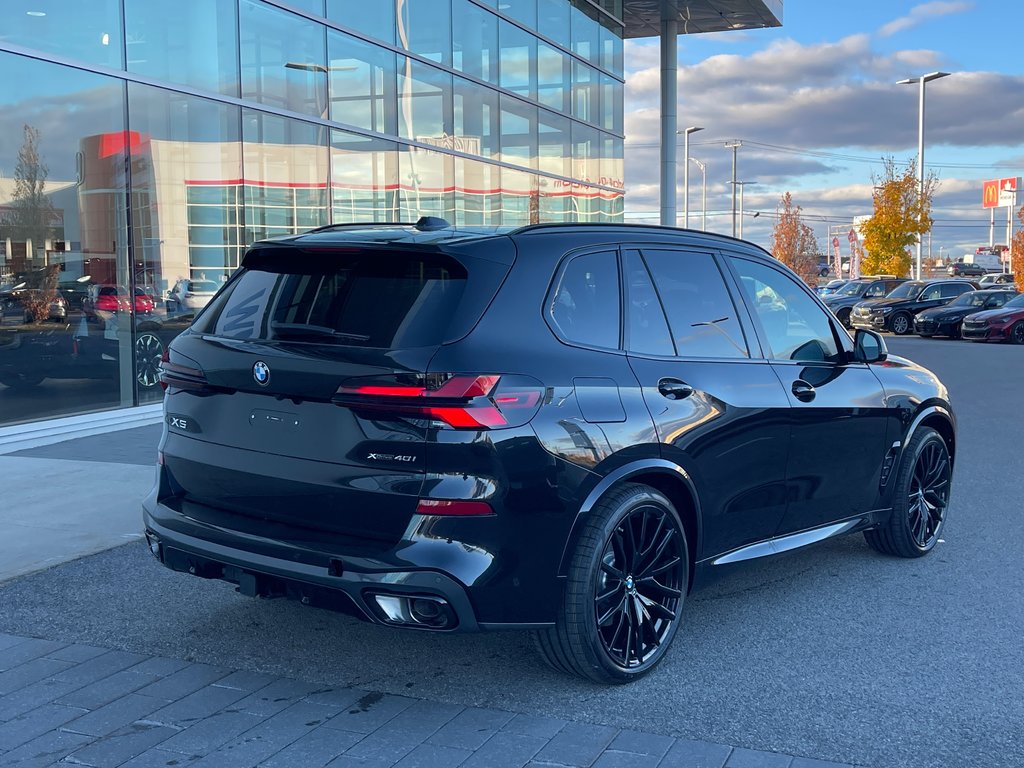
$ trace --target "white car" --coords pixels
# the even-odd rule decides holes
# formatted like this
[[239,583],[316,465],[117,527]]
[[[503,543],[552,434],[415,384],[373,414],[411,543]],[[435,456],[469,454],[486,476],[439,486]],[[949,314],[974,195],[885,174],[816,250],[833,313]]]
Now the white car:
[[168,293],[167,303],[169,312],[181,312],[190,311],[194,312],[206,306],[220,287],[218,283],[208,280],[202,280],[180,279]]

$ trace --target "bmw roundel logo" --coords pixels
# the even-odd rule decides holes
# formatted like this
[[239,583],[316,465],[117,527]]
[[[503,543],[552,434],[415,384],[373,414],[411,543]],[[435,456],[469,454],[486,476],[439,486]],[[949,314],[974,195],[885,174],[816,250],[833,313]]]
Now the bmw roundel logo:
[[253,367],[253,377],[257,383],[264,386],[268,384],[270,380],[270,370],[268,365],[262,361],[257,361]]

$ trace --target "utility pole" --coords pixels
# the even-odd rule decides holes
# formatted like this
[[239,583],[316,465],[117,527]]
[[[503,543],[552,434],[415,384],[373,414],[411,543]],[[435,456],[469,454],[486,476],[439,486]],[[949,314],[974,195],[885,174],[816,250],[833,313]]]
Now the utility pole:
[[706,194],[707,190],[706,185],[706,164],[697,158],[690,158],[690,161],[694,162],[699,168],[702,174],[702,185],[701,230],[706,232]]
[[732,167],[732,236],[737,237],[737,149],[742,146],[742,142],[737,139],[724,145],[727,149],[731,148],[733,150]]

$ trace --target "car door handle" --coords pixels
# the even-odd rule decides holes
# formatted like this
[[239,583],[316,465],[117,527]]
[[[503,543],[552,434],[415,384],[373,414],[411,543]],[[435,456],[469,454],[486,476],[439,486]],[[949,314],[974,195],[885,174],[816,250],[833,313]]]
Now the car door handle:
[[816,397],[816,389],[810,384],[803,380],[799,379],[792,383],[791,390],[794,396],[799,400],[803,402],[810,402]]
[[694,391],[693,387],[680,380],[671,378],[662,378],[658,383],[658,392],[668,399],[673,400],[680,400],[690,396]]

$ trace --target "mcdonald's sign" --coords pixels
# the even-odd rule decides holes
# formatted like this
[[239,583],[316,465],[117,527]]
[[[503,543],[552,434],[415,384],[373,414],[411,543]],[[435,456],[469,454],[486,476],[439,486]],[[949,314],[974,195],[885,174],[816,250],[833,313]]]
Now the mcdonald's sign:
[[988,180],[983,182],[983,200],[982,202],[983,208],[994,208],[999,207],[1000,187],[1000,179]]

